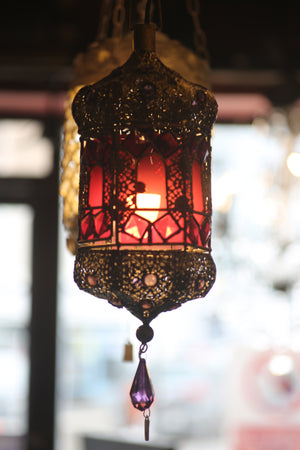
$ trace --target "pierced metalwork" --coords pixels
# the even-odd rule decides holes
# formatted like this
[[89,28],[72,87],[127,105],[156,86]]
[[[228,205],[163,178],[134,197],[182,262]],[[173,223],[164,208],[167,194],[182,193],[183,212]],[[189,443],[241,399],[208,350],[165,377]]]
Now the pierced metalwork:
[[75,280],[80,288],[100,298],[104,298],[117,307],[125,307],[146,324],[161,312],[174,309],[189,300],[204,297],[214,283],[215,275],[215,266],[210,254],[211,214],[211,197],[210,184],[211,158],[210,135],[217,111],[217,104],[212,94],[204,87],[188,82],[162,64],[151,47],[152,40],[146,50],[135,51],[126,63],[99,82],[81,89],[74,99],[73,112],[81,137],[81,165],[80,182],[79,237],[74,274]]
[[[75,280],[79,288],[97,297],[106,299],[114,306],[119,308],[124,307],[141,320],[148,323],[160,313],[178,308],[184,302],[205,296],[215,281],[215,266],[210,255],[197,251],[132,251],[127,250],[119,251],[100,250],[87,248],[80,248],[77,253],[75,268]],[[156,286],[147,286],[143,280],[147,274],[155,274],[158,280]]]
[[160,133],[168,131],[174,134],[187,136],[191,134],[210,136],[212,126],[216,118],[217,106],[215,99],[208,89],[185,80],[178,74],[172,71],[162,64],[154,52],[135,51],[124,65],[114,71],[107,77],[93,85],[89,85],[82,88],[73,101],[72,112],[81,135],[95,138],[110,133],[131,130],[153,130]]

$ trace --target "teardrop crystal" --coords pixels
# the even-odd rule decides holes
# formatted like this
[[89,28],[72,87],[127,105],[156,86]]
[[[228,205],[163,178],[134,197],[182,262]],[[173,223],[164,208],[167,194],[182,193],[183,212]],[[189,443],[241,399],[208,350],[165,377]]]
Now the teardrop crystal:
[[140,361],[134,378],[130,392],[130,395],[133,406],[141,411],[148,409],[154,401],[154,393],[151,381],[148,372],[145,359],[140,357]]

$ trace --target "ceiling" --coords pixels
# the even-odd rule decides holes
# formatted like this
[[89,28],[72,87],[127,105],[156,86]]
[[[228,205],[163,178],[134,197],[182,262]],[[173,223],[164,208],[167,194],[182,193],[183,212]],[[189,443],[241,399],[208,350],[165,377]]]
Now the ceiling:
[[[253,0],[241,2],[237,0],[200,0],[200,21],[207,37],[207,43],[216,87],[220,90],[229,90],[239,89],[252,91],[256,79],[261,81],[259,85],[270,88],[283,86],[285,96],[294,97],[299,88],[300,58],[300,2],[287,1],[283,3]],[[0,19],[0,49],[1,53],[0,72],[0,89],[11,88],[44,88],[56,90],[65,88],[68,84],[73,59],[78,52],[84,51],[96,36],[99,19],[101,1],[89,0],[82,1],[78,0],[28,0],[17,5],[13,2],[4,2]],[[193,24],[185,5],[186,1],[162,0],[163,16],[163,25],[162,30],[172,38],[179,40],[189,47],[193,48]]]

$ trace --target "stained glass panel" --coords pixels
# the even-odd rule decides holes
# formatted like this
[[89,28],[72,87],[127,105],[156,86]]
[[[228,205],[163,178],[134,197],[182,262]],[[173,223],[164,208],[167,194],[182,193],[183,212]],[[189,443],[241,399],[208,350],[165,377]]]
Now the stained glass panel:
[[201,167],[198,161],[194,161],[193,163],[192,172],[192,183],[193,203],[193,207],[194,211],[198,211],[199,212],[203,211],[203,194],[202,190],[201,171]]
[[102,167],[98,166],[94,166],[96,167],[93,167],[90,173],[89,194],[89,203],[91,207],[97,207],[102,206],[103,192],[103,171]]

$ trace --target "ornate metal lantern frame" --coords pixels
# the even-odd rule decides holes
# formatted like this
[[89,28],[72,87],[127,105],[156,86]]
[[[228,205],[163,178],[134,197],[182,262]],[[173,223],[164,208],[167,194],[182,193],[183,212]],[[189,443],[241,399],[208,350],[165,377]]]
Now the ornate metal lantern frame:
[[[178,307],[185,301],[205,296],[215,279],[215,267],[210,254],[211,206],[210,174],[211,158],[210,135],[217,108],[214,98],[208,90],[188,82],[164,66],[147,44],[147,50],[136,49],[128,61],[109,76],[92,86],[85,86],[77,95],[73,103],[73,114],[78,126],[82,144],[80,186],[79,237],[75,268],[75,279],[80,288],[100,298],[107,298],[114,306],[125,307],[141,320],[148,323],[161,312]],[[147,190],[148,183],[160,194],[160,189],[164,189],[160,207],[138,207],[137,197]],[[141,25],[135,39],[140,47],[141,35],[146,31],[154,34],[154,26]],[[154,222],[142,216],[148,209],[158,216]]]
[[72,110],[81,138],[81,157],[79,199],[79,234],[74,273],[74,277],[79,288],[97,297],[106,299],[117,308],[125,307],[144,323],[137,331],[137,337],[141,341],[139,366],[131,392],[132,404],[143,412],[150,407],[154,397],[144,360],[141,356],[147,349],[147,343],[153,338],[153,331],[149,324],[159,313],[176,309],[184,302],[205,296],[214,283],[216,270],[211,254],[211,130],[217,114],[217,103],[208,89],[185,80],[162,64],[155,54],[155,24],[140,24],[134,28],[134,50],[128,61],[105,78],[80,90],[73,101]]

